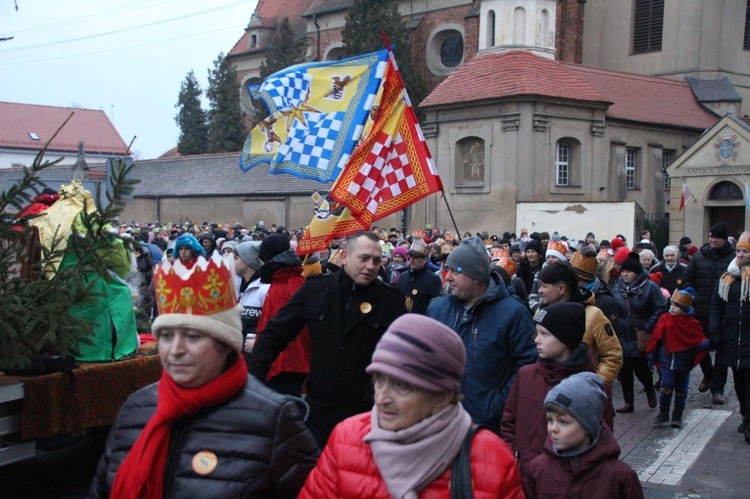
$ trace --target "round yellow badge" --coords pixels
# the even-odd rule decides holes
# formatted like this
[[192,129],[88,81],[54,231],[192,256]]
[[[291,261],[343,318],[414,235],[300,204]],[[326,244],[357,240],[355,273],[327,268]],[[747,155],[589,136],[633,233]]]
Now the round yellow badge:
[[370,303],[366,302],[362,302],[359,307],[361,312],[365,314],[367,314],[372,310],[372,306]]
[[412,295],[416,295],[418,294],[418,290],[417,289],[413,289],[412,291]]
[[208,475],[216,468],[218,461],[217,455],[210,451],[201,451],[196,454],[192,460],[192,467],[195,472],[200,475]]

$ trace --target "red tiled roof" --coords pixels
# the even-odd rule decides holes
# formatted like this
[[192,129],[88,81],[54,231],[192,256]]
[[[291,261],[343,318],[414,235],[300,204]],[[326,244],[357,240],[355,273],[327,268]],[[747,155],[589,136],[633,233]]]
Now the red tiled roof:
[[457,69],[432,92],[420,105],[422,107],[483,100],[512,96],[539,95],[595,102],[607,102],[606,98],[589,84],[587,80],[576,74],[557,61],[540,57],[525,51],[511,51],[499,54],[484,54],[476,57]]
[[176,158],[181,157],[181,156],[178,151],[178,147],[174,146],[164,153],[157,158],[158,159]]
[[[128,147],[103,110],[95,110],[4,102],[0,102],[0,147],[37,150],[42,148],[72,112],[73,116],[53,140],[48,149],[54,151],[78,152],[78,141],[83,141],[85,153],[125,154]],[[40,140],[33,140],[29,133],[35,133]]]
[[686,82],[651,76],[640,75],[566,63],[562,63],[568,68],[585,79],[613,103],[606,113],[608,117],[632,121],[665,124],[705,129],[714,125],[719,118],[702,107],[692,92],[690,85]]
[[527,95],[553,97],[610,104],[606,114],[610,118],[704,129],[713,125],[718,118],[700,106],[687,83],[658,77],[645,76],[566,63],[537,56],[527,51],[511,51],[505,53],[479,55],[456,70],[433,91],[419,106],[423,107]]

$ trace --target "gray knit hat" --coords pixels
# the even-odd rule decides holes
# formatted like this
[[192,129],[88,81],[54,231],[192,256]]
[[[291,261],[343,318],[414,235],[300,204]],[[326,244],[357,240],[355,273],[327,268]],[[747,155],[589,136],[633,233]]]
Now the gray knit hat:
[[478,237],[470,237],[461,240],[459,246],[452,250],[447,258],[446,266],[451,268],[458,272],[480,281],[488,281],[490,275],[491,269],[489,256],[482,240]]
[[393,321],[378,343],[373,354],[371,364],[365,369],[369,373],[380,373],[399,379],[429,392],[459,392],[466,363],[466,352],[461,338],[451,329],[436,320],[417,314],[406,314]]
[[563,409],[579,422],[589,436],[594,440],[598,437],[605,404],[607,397],[602,380],[595,372],[580,372],[565,379],[549,391],[544,401],[544,405],[554,405]]
[[243,242],[237,245],[234,250],[239,257],[250,267],[256,270],[260,268],[261,264],[258,258],[261,241],[252,241],[250,242]]

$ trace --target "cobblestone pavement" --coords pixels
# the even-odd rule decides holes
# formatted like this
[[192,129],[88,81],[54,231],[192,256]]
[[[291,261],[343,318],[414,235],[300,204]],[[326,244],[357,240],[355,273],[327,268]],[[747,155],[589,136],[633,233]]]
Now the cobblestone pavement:
[[[750,446],[736,430],[740,423],[739,408],[730,371],[725,391],[726,405],[713,405],[710,392],[700,394],[697,389],[703,374],[698,366],[691,374],[689,395],[682,428],[675,429],[668,426],[654,427],[653,420],[659,410],[648,408],[645,393],[636,378],[635,412],[628,414],[617,414],[615,420],[615,436],[622,449],[621,459],[632,467],[639,475],[646,498],[750,498]],[[614,406],[619,407],[623,402],[620,385],[617,381],[613,387]]]

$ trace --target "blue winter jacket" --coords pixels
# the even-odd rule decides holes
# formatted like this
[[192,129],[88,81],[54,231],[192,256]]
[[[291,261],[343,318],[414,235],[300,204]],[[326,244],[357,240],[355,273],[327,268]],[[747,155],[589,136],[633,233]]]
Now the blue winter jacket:
[[462,338],[467,354],[467,363],[461,388],[465,398],[463,404],[475,423],[482,424],[499,433],[504,406],[513,382],[520,367],[535,362],[537,357],[536,347],[533,338],[535,330],[529,310],[518,301],[509,296],[506,287],[498,275],[493,273],[484,296],[468,310],[455,298],[450,295],[433,299],[427,310],[428,316],[452,328]]

